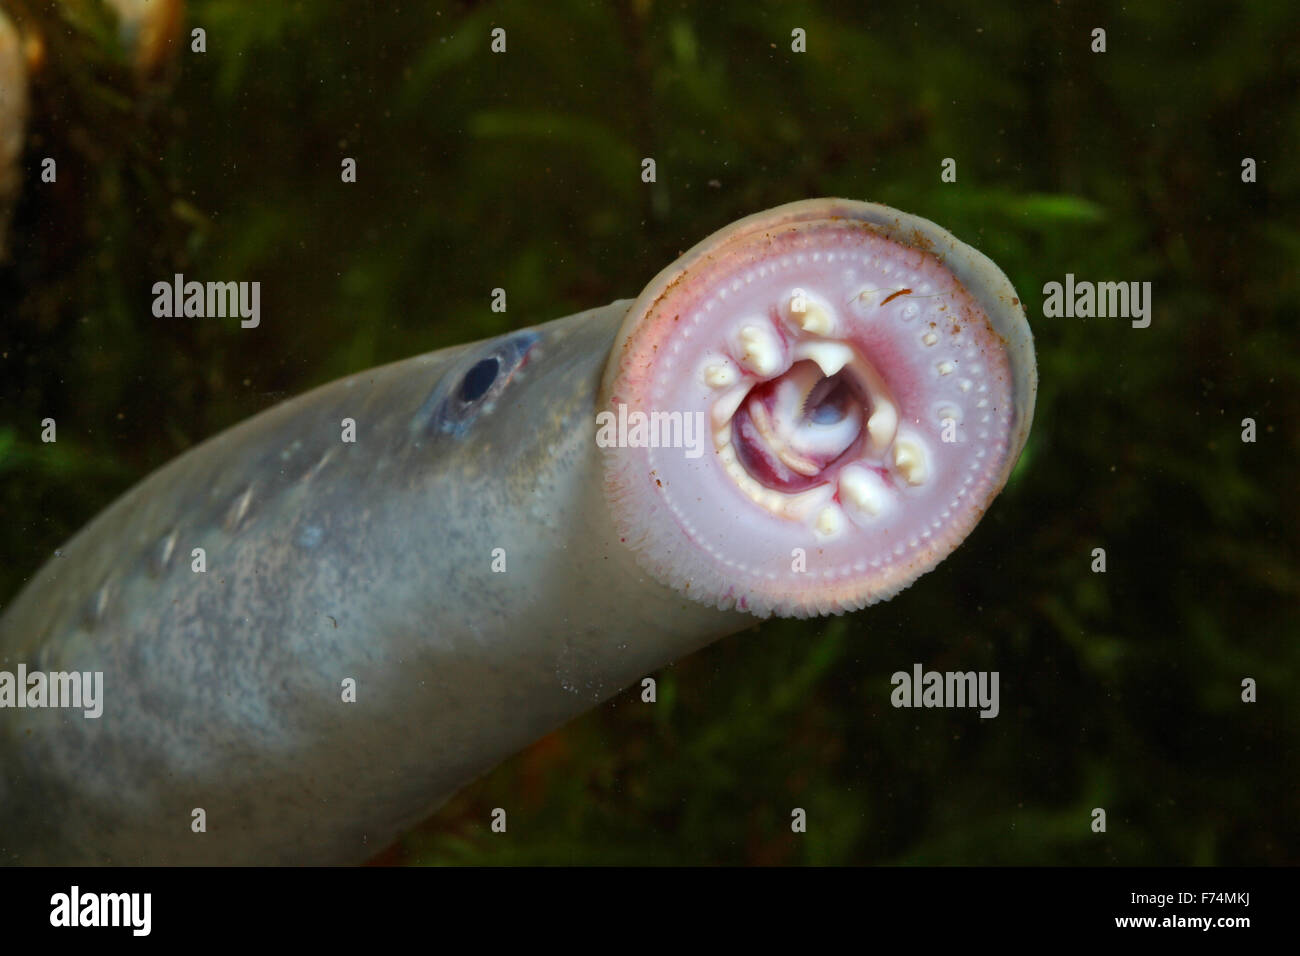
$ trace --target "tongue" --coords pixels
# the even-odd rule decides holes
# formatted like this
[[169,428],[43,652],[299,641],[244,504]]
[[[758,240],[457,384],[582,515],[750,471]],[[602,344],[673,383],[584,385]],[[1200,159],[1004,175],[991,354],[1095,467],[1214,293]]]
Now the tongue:
[[733,427],[739,459],[751,476],[767,487],[786,492],[800,491],[830,480],[827,469],[855,444],[863,428],[864,413],[860,402],[849,383],[839,375],[827,377],[811,362],[798,362],[785,374],[754,389],[734,416]]

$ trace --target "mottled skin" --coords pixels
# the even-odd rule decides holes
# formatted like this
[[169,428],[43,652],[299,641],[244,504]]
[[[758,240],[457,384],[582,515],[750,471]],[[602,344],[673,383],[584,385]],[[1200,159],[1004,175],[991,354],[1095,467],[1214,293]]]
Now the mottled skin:
[[[600,380],[627,301],[549,323],[494,409],[481,411],[459,434],[437,428],[434,389],[456,385],[496,341],[455,347],[354,375],[276,407],[196,447],[144,481],[97,518],[42,568],[0,621],[0,669],[104,671],[105,705],[98,721],[67,710],[0,710],[0,859],[10,863],[329,863],[361,861],[381,849],[459,788],[509,755],[661,665],[754,620],[696,604],[648,578],[617,540],[599,489],[602,469],[591,426]],[[357,679],[357,703],[341,702],[341,680]],[[340,420],[356,419],[357,442],[341,442]],[[207,812],[207,834],[191,833],[191,810]],[[207,572],[191,571],[191,549],[206,548]],[[507,573],[491,572],[492,550],[506,549]],[[160,557],[172,531],[176,540],[165,568]]]

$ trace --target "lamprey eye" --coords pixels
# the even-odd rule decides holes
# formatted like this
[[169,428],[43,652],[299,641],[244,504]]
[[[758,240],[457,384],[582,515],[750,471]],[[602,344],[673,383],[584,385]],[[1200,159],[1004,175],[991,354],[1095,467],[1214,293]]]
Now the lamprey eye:
[[490,413],[513,379],[526,365],[539,338],[534,331],[522,331],[491,341],[464,358],[454,362],[438,382],[415,416],[412,428],[457,435],[464,435],[478,417]]
[[462,402],[473,402],[482,397],[489,389],[497,378],[500,366],[499,360],[495,355],[481,360],[468,371],[462,381],[459,394]]

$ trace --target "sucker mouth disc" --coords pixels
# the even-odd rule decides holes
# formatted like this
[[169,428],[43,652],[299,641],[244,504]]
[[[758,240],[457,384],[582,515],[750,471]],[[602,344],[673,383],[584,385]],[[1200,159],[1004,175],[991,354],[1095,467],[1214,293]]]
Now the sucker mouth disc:
[[796,616],[853,609],[893,595],[948,554],[972,528],[1001,487],[1021,447],[1031,408],[1032,343],[1013,289],[995,265],[930,223],[877,205],[815,199],[752,216],[707,239],[654,280],[630,310],[608,371],[603,400],[647,411],[702,415],[712,433],[710,453],[694,460],[660,444],[642,449],[611,448],[606,455],[609,498],[645,566],[663,581],[717,606]]

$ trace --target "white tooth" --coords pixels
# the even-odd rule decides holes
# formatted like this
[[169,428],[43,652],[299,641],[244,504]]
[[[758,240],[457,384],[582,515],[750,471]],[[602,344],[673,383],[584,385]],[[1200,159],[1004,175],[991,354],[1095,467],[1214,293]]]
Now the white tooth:
[[894,465],[909,485],[916,486],[922,484],[926,479],[927,475],[924,452],[918,443],[906,439],[901,439],[894,444]]
[[720,397],[713,406],[711,412],[712,421],[715,428],[719,428],[729,422],[749,392],[749,388],[746,384],[742,383]]
[[829,537],[836,534],[842,528],[842,517],[840,511],[833,506],[828,506],[819,513],[816,520],[815,529],[818,534],[824,537]]
[[949,361],[943,361],[937,364],[938,373],[941,375],[947,375],[955,370],[955,365]]
[[793,495],[787,495],[764,487],[751,477],[738,460],[733,446],[728,444],[719,448],[718,456],[725,470],[739,489],[761,508],[774,515],[800,521],[806,521],[811,510],[829,504],[832,492],[828,486],[824,486]]
[[776,452],[779,459],[792,470],[806,477],[812,477],[818,474],[820,470],[819,466],[813,461],[799,454],[786,446],[778,446]]
[[880,514],[888,504],[888,490],[877,474],[867,469],[849,466],[845,468],[841,473],[838,487],[842,500],[861,513],[872,516]]
[[713,433],[715,448],[721,453],[725,448],[729,448],[732,435],[732,429],[730,420],[720,427],[715,429]]
[[854,357],[853,349],[843,343],[815,341],[817,342],[804,342],[795,348],[795,359],[804,358],[810,359],[816,363],[826,377],[833,376],[844,368]]
[[867,424],[867,429],[874,448],[878,450],[884,449],[893,438],[897,429],[898,419],[897,413],[891,402],[877,395],[877,400]]
[[761,439],[766,443],[770,445],[778,440],[774,433],[772,420],[762,402],[752,402],[749,406],[750,418]]
[[833,334],[835,327],[835,319],[827,304],[818,297],[807,293],[796,287],[786,307],[787,316],[807,333],[826,336]]
[[814,488],[792,495],[782,496],[781,508],[778,513],[783,516],[791,519],[803,521],[813,509],[829,504],[833,492],[829,485]]
[[927,332],[922,337],[923,343],[927,346],[934,346],[938,341],[938,336],[933,332]]
[[807,333],[826,336],[833,333],[835,325],[833,317],[827,309],[815,302],[807,302],[804,311],[800,313],[795,313],[794,318],[798,325]]
[[741,331],[739,337],[741,354],[740,359],[741,365],[751,372],[762,377],[770,377],[780,369],[782,354],[781,346],[772,330],[754,325],[747,325]]
[[738,371],[728,362],[721,362],[708,365],[704,370],[703,378],[707,385],[714,388],[721,388],[734,385],[738,378]]

